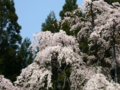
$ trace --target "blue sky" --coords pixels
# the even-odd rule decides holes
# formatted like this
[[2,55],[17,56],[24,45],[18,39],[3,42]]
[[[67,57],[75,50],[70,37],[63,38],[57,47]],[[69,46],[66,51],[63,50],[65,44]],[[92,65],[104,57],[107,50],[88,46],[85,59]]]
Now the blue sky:
[[[62,9],[63,4],[64,6],[65,0],[14,0],[15,3],[16,13],[18,16],[19,17],[18,22],[22,27],[21,31],[21,35],[23,39],[27,37],[30,38],[31,42],[33,38],[33,34],[41,31],[41,25],[44,21],[45,23],[45,20],[50,12],[50,11],[54,11],[57,19],[59,19],[59,13]],[[77,0],[77,3],[80,7],[83,3],[83,0]]]

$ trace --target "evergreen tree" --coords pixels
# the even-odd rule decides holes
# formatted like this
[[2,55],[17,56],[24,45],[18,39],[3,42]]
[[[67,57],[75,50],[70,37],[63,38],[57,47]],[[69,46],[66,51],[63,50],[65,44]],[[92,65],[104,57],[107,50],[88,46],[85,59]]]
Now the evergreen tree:
[[23,68],[25,68],[26,67],[33,62],[33,56],[31,52],[29,51],[29,47],[31,43],[30,39],[29,38],[25,38],[21,45],[19,49],[18,56],[19,60],[20,58],[22,62],[21,61],[22,67]]
[[[69,15],[67,14],[68,15],[64,14],[67,12],[71,12],[79,7],[78,6],[77,3],[76,5],[77,0],[65,0],[65,3],[63,7],[63,11],[62,9],[59,14],[61,18],[62,19],[63,19],[67,16]],[[60,23],[60,29],[64,30],[67,34],[68,35],[77,35],[75,33],[70,31],[70,23],[66,21],[63,22],[65,23]],[[72,17],[72,16],[68,16],[70,17]]]
[[119,2],[120,4],[120,0],[103,0],[109,4],[111,4],[115,2]]
[[76,4],[77,0],[65,0],[66,3],[64,4],[63,9],[64,10],[61,10],[59,14],[62,19],[64,18],[65,14],[65,13],[69,11],[70,12],[78,8],[78,5]]
[[45,19],[45,23],[42,23],[42,31],[52,31],[50,32],[54,33],[59,31],[59,28],[57,24],[57,20],[53,11],[51,11],[49,15],[48,14],[46,21]]
[[[20,70],[21,68],[17,66],[21,66],[20,65],[17,60],[17,55],[18,45],[19,45],[21,41],[21,37],[19,33],[20,33],[21,26],[17,23],[18,18],[15,12],[14,4],[13,0],[0,0],[0,74],[6,75],[5,76],[5,77],[10,79],[10,80],[14,81],[16,76],[20,73]],[[16,68],[17,67],[19,68]]]

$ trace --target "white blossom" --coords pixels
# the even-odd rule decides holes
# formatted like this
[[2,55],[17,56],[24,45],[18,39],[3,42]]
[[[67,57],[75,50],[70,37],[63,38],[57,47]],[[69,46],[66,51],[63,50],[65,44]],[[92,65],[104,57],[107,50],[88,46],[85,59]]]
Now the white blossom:
[[11,81],[3,77],[5,76],[1,75],[0,76],[0,90],[18,90],[18,89],[14,87]]
[[105,79],[107,78],[102,74],[98,73],[98,74],[93,75],[93,77],[88,81],[84,87],[84,89],[82,90],[119,90],[120,88],[120,86],[117,84],[112,83]]

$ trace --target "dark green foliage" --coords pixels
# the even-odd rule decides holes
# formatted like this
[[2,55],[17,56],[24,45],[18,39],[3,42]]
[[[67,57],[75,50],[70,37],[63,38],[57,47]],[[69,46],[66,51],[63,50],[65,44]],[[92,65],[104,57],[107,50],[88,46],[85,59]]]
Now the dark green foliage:
[[85,53],[89,54],[89,50],[88,41],[86,38],[84,38],[78,43],[80,43],[79,48],[80,46],[80,50],[84,53]]
[[59,32],[59,28],[57,24],[57,20],[53,11],[51,11],[49,15],[48,14],[46,21],[45,19],[45,23],[42,23],[42,31],[51,31],[52,33]]
[[20,47],[19,50],[18,54],[19,58],[22,62],[21,61],[22,67],[23,68],[25,68],[26,67],[33,62],[33,56],[31,52],[29,51],[29,47],[31,43],[30,39],[29,38],[25,38]]
[[22,39],[20,35],[19,35],[21,27],[17,22],[18,18],[15,12],[14,4],[13,0],[0,0],[0,74],[6,75],[5,76],[5,77],[10,79],[10,80],[14,81],[16,76],[20,73],[21,67],[22,66],[18,63],[20,62],[17,58],[18,45],[20,44],[21,40]]
[[77,0],[65,0],[66,3],[64,4],[63,9],[64,10],[61,10],[59,14],[62,19],[64,18],[65,14],[65,13],[69,11],[70,12],[78,8],[78,5],[76,4]]
[[[60,69],[58,64],[57,66],[55,63],[56,60],[54,60],[54,62],[52,64],[52,73],[53,73],[52,77],[53,89],[51,90],[70,90],[70,83],[69,78],[71,73],[71,69],[69,65],[63,64],[61,68]],[[55,64],[55,65],[54,66],[54,64]]]
[[120,4],[120,0],[103,0],[109,4],[111,4],[115,2],[119,2]]
[[71,32],[70,31],[69,21],[68,23],[67,21],[63,23],[62,26],[62,30],[64,30],[65,31],[67,35],[71,35],[73,33]]
[[[63,7],[63,11],[62,9],[59,14],[62,20],[63,19],[64,19],[66,11],[67,12],[71,12],[79,7],[78,6],[77,3],[76,5],[77,0],[65,0],[65,3]],[[70,30],[71,26],[70,28],[69,21],[68,23],[67,21],[63,23],[61,27],[61,29],[65,31],[67,34],[68,35],[75,35],[76,37],[77,31],[76,29],[75,32],[71,31]],[[71,16],[70,15],[70,17],[71,17]]]

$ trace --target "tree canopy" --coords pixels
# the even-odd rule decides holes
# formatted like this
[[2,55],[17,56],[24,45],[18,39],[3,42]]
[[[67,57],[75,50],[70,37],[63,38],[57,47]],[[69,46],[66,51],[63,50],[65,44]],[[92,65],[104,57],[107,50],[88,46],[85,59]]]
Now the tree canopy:
[[111,4],[115,2],[119,2],[120,4],[120,0],[103,0],[109,4]]
[[78,8],[78,5],[76,4],[77,0],[65,0],[65,3],[63,7],[63,11],[62,9],[59,14],[62,19],[64,18],[66,12],[71,11],[72,11]]
[[14,81],[16,76],[20,73],[21,68],[17,66],[21,65],[18,63],[19,61],[17,58],[17,54],[18,48],[21,42],[22,37],[20,36],[20,32],[21,26],[18,24],[17,19],[18,21],[18,17],[15,12],[14,4],[13,0],[0,0],[0,74],[4,74],[6,78],[8,78],[12,80],[13,81]]
[[57,24],[57,20],[53,11],[51,11],[47,17],[47,18],[43,24],[42,22],[42,31],[50,31],[54,33],[57,32],[59,32],[59,28]]
[[23,68],[27,67],[27,66],[33,62],[33,55],[31,51],[30,53],[29,47],[31,43],[31,42],[29,38],[25,38],[21,44],[18,51],[18,58],[20,59],[22,67]]

